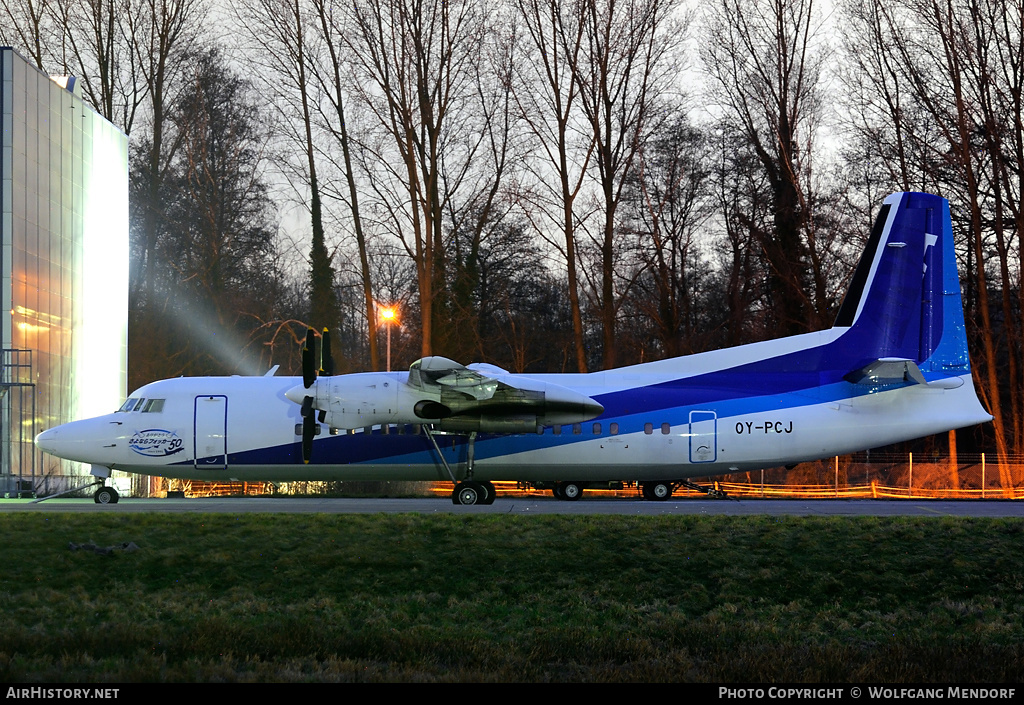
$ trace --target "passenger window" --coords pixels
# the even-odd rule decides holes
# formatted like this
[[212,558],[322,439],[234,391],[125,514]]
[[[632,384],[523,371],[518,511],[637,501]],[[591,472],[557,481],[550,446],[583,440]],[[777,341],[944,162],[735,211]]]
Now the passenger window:
[[653,424],[649,422],[646,422],[644,428],[644,433],[647,435],[651,435],[653,432]]
[[602,430],[601,428],[601,424],[599,423],[594,423],[593,426],[593,434],[596,435],[601,435]]
[[574,435],[578,435],[582,433],[582,425],[578,423],[577,424],[573,424],[572,431]]
[[611,423],[609,427],[609,431],[611,435],[617,435],[619,430],[619,426],[618,423]]
[[671,428],[670,424],[666,422],[667,423],[662,423],[661,428],[661,433],[664,435],[669,435],[670,433]]
[[561,425],[554,425],[553,428],[553,435],[557,435],[555,436],[561,435]]

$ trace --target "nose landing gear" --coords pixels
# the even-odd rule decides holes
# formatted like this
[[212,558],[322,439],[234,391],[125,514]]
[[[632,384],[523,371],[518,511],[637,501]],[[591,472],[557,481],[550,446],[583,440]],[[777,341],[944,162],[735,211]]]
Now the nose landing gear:
[[116,504],[119,500],[119,496],[116,490],[111,487],[102,486],[96,490],[93,496],[94,502],[98,504]]

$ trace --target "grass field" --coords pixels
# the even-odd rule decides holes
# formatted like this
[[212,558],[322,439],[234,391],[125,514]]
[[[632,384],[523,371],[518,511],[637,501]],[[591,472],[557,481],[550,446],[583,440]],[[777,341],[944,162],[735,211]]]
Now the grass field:
[[[144,515],[0,514],[5,554],[0,571],[0,680],[5,682],[272,681],[446,681],[993,682],[1024,680],[1024,523],[1015,520],[875,518],[534,516],[484,515]],[[106,555],[68,548],[71,542],[107,546],[133,541],[140,550]]]

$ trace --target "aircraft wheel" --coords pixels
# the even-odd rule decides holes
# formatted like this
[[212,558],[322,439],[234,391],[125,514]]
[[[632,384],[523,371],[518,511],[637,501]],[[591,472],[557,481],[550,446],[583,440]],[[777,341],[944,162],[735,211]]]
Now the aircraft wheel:
[[485,481],[478,483],[484,490],[484,497],[480,500],[479,504],[492,505],[496,498],[496,491],[492,482]]
[[486,491],[478,484],[471,481],[458,483],[453,491],[452,498],[453,504],[460,505],[470,505],[481,504]]
[[112,487],[100,487],[94,494],[94,502],[98,504],[116,504],[119,500],[119,495]]
[[562,483],[556,483],[552,489],[553,496],[558,500],[565,500],[564,489]]
[[583,492],[583,488],[581,484],[577,482],[563,482],[565,483],[560,483],[561,487],[562,498],[569,501],[575,501],[581,498]]
[[672,493],[672,489],[671,484],[663,482],[650,482],[642,484],[642,493],[645,500],[660,501],[664,501],[671,497]]

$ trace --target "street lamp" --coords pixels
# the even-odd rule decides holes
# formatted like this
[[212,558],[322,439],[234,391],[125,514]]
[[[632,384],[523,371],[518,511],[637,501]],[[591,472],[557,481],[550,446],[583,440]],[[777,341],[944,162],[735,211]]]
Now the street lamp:
[[387,329],[386,366],[386,371],[390,373],[391,355],[391,328],[393,323],[396,319],[396,312],[395,308],[390,306],[380,308],[380,315]]

